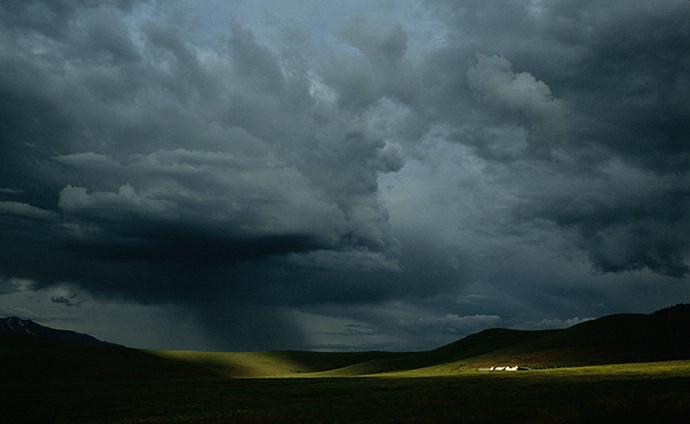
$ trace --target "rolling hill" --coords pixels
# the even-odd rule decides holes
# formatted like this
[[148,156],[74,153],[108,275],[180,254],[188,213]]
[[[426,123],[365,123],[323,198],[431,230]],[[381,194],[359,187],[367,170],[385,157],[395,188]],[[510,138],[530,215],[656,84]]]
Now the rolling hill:
[[496,366],[518,366],[532,368],[595,365],[678,360],[690,360],[690,305],[685,304],[667,308],[652,314],[620,314],[603,317],[560,330],[527,331],[495,328],[483,331],[430,351],[404,353],[382,352],[321,352],[299,351],[241,352],[147,351],[99,342],[93,343],[94,338],[77,336],[86,343],[74,342],[74,336],[67,341],[50,337],[51,331],[25,331],[28,323],[0,320],[0,379],[5,381],[22,380],[72,380],[95,379],[115,380],[193,378],[312,377],[336,377],[374,375],[448,375],[463,371]]
[[181,359],[194,363],[204,363],[225,376],[242,377],[283,376],[352,376],[392,374],[401,375],[448,375],[459,371],[498,366],[518,366],[526,368],[559,367],[663,361],[690,359],[690,305],[685,304],[667,308],[652,314],[617,314],[589,321],[565,329],[528,331],[496,328],[482,331],[431,351],[404,353],[368,352],[353,353],[289,352],[239,353],[202,353],[169,351],[152,353],[170,359]]
[[0,333],[5,333],[24,334],[31,335],[61,343],[72,344],[96,345],[109,344],[89,335],[72,331],[55,329],[43,326],[30,320],[26,320],[16,317],[0,318]]
[[488,368],[498,366],[515,366],[530,368],[598,365],[690,359],[690,305],[685,304],[665,309],[652,314],[620,314],[603,317],[560,330],[525,331],[505,329],[488,329],[437,349],[400,358],[377,360],[352,365],[329,373],[347,375],[409,372],[407,373],[448,374],[464,369]]
[[42,326],[30,320],[21,320],[15,316],[0,320],[0,383],[23,382],[44,382],[94,380],[136,380],[163,378],[210,377],[216,375],[201,367],[158,357],[143,351],[101,341],[89,335],[65,330],[58,330]]

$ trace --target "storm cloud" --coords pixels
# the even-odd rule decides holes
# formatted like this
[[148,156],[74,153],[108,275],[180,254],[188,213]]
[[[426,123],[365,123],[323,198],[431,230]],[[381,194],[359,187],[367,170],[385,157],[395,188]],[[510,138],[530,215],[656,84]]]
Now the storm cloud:
[[[85,303],[142,305],[139,318],[163,306],[191,316],[217,349],[322,348],[412,348],[449,341],[480,328],[563,322],[620,310],[646,311],[682,301],[690,267],[690,120],[690,29],[690,6],[676,1],[649,2],[495,1],[353,2],[328,9],[309,1],[280,2],[279,15],[268,0],[249,7],[241,2],[55,1],[7,1],[0,4],[0,261],[0,310],[31,291],[53,309],[30,309],[31,319],[46,319],[79,297],[82,323],[94,312]],[[656,292],[641,300],[635,290]]]

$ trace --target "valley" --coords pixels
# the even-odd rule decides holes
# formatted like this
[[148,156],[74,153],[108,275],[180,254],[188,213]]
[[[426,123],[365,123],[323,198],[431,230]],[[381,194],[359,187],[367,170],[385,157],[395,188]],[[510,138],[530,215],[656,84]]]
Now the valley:
[[[685,423],[690,415],[690,306],[684,304],[651,315],[627,314],[604,317],[561,330],[529,331],[490,329],[426,352],[316,352],[302,351],[234,352],[145,351],[104,343],[87,344],[69,343],[11,331],[0,331],[0,409],[3,423],[148,423],[233,422],[242,423],[323,422],[364,423],[518,423],[645,422]],[[516,372],[489,372],[489,367],[519,366]]]

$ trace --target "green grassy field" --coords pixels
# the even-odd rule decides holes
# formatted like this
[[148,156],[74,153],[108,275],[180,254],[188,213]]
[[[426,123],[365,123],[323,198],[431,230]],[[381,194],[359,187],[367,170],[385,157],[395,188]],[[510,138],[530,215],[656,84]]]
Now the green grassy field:
[[[146,351],[111,345],[88,346],[60,343],[25,334],[0,333],[0,423],[285,423],[665,423],[686,423],[690,421],[690,304],[649,315],[618,315],[601,318],[562,330],[528,331],[489,329],[439,348],[422,352],[348,352],[337,353],[298,351],[244,352]],[[532,367],[525,371],[479,371],[480,367],[515,365]]]
[[151,351],[145,351],[152,356],[171,361],[177,361],[183,364],[200,367],[217,375],[226,378],[271,377],[285,378],[290,377],[321,376],[325,375],[338,376],[353,375],[346,370],[358,364],[380,361],[394,361],[398,359],[410,357],[412,353],[370,352],[326,352],[292,351],[246,352],[211,352],[189,351]]
[[664,362],[553,369],[518,372],[492,372],[464,371],[451,375],[427,375],[420,370],[395,375],[349,378],[309,378],[171,379],[83,382],[50,382],[19,384],[3,388],[1,416],[4,423],[186,423],[193,422],[216,423],[480,423],[576,423],[593,422],[638,423],[686,423],[690,415],[690,361]]

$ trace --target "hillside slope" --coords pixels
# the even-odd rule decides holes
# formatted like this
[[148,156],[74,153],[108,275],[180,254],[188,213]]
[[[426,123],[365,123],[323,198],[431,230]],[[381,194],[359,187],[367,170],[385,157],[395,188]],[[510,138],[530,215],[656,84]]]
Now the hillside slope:
[[68,330],[60,330],[40,325],[30,320],[26,320],[16,317],[0,318],[0,333],[27,334],[62,343],[90,345],[94,345],[109,344],[89,335]]
[[328,372],[332,375],[363,375],[407,371],[422,368],[426,368],[470,358],[514,345],[522,342],[539,338],[551,333],[550,331],[523,331],[497,328],[485,330],[434,350],[409,354],[393,358],[382,358],[358,363]]
[[505,329],[490,329],[469,336],[450,344],[430,351],[402,353],[380,352],[349,352],[345,353],[297,351],[242,352],[146,351],[108,344],[88,344],[56,341],[17,329],[0,331],[0,382],[100,379],[106,380],[192,378],[313,377],[336,377],[393,374],[402,375],[448,375],[459,371],[496,366],[550,367],[616,364],[690,359],[690,305],[678,305],[649,315],[637,314],[622,314],[607,316],[560,330],[525,331]]
[[690,359],[690,305],[678,305],[649,315],[641,314],[620,314],[603,317],[560,330],[523,331],[506,329],[488,329],[434,350],[392,359],[382,359],[355,364],[339,369],[329,371],[327,375],[338,376],[366,375],[385,373],[412,373],[445,374],[464,369],[488,368],[497,366],[546,367],[594,365]]
[[[442,348],[451,352],[455,351],[458,357],[472,349],[477,355],[468,354],[454,361],[440,362],[430,367],[444,370],[501,366],[544,367],[598,365],[639,362],[647,362],[690,359],[690,305],[679,305],[650,315],[640,314],[617,314],[585,322],[565,329],[540,332],[525,332],[523,340],[510,344],[506,342],[504,346],[495,345],[497,349],[490,349],[489,342],[480,336],[491,332],[498,336],[498,342],[503,339],[499,335],[511,334],[510,330],[503,330],[499,333],[489,330],[473,335]],[[485,352],[479,353],[483,348]]]
[[215,374],[198,365],[183,363],[153,356],[143,351],[112,344],[86,344],[58,342],[35,335],[9,332],[0,332],[0,383],[9,384],[13,382],[43,382],[97,380],[109,381],[142,380],[165,378],[191,378],[214,377]]
[[367,352],[327,352],[293,351],[243,352],[210,352],[188,351],[147,351],[152,355],[201,367],[222,377],[238,378],[257,377],[292,377],[315,376],[331,370],[379,360],[385,361],[410,355],[409,353],[402,353],[371,351]]

